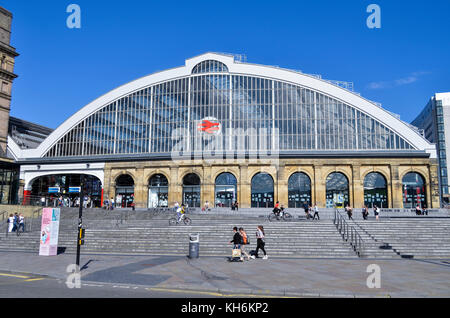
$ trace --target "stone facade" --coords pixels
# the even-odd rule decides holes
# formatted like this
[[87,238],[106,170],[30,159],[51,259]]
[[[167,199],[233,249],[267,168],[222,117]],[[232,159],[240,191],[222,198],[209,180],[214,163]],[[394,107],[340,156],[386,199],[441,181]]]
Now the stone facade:
[[15,59],[18,55],[15,49],[10,44],[11,32],[12,14],[8,11],[1,7],[0,8],[0,157],[3,161],[6,156],[6,150],[11,99],[13,80],[18,77],[14,72],[14,67]]
[[288,179],[294,172],[302,172],[308,175],[311,181],[311,200],[322,207],[326,205],[326,177],[333,172],[341,172],[346,176],[349,182],[349,201],[352,206],[358,208],[364,204],[364,177],[371,172],[379,172],[384,176],[387,182],[388,204],[390,208],[403,208],[402,179],[404,175],[410,172],[416,172],[422,175],[426,183],[426,194],[427,206],[433,208],[440,208],[437,169],[437,161],[433,159],[419,158],[359,158],[337,159],[329,158],[307,159],[300,158],[296,159],[280,159],[275,167],[272,161],[241,159],[243,160],[201,161],[150,161],[105,163],[105,171],[104,198],[115,197],[115,181],[121,174],[129,174],[135,182],[134,199],[137,208],[146,208],[148,203],[148,189],[149,179],[156,174],[165,175],[169,182],[169,205],[173,206],[174,202],[182,202],[183,187],[182,182],[184,176],[190,173],[196,173],[201,179],[201,202],[215,202],[215,180],[217,176],[224,172],[232,173],[237,179],[237,197],[240,207],[245,208],[251,207],[251,179],[259,172],[265,172],[271,175],[274,181],[274,193],[275,201],[279,201],[287,206],[288,198]]

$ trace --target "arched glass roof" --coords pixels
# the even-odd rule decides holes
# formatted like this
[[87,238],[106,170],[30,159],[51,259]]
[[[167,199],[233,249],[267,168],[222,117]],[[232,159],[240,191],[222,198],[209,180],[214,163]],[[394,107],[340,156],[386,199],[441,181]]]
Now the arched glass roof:
[[[324,150],[331,151],[385,150],[390,151],[415,149],[412,145],[399,136],[382,122],[363,112],[341,101],[317,91],[288,83],[251,76],[210,74],[173,80],[142,89],[111,103],[85,119],[60,139],[47,153],[46,157],[60,157],[135,154],[152,154],[171,153],[173,149],[183,144],[189,144],[189,149],[196,150],[199,145],[197,131],[198,124],[205,118],[213,118],[221,124],[220,146],[226,151],[235,149],[247,152],[262,150],[293,151]],[[177,130],[182,130],[184,141],[177,140],[172,133]],[[248,137],[256,136],[255,140]]]
[[[59,127],[36,149],[23,151],[10,147],[19,159],[48,158],[103,158],[127,158],[131,156],[169,158],[174,151],[193,154],[200,150],[213,150],[219,147],[227,154],[236,152],[248,154],[258,151],[278,152],[285,155],[300,154],[370,153],[381,152],[403,153],[410,151],[435,153],[435,147],[390,113],[359,96],[322,80],[300,73],[268,66],[234,62],[232,57],[211,53],[186,60],[185,66],[153,74],[122,86],[96,99],[68,119]],[[214,143],[207,139],[200,127],[218,125],[220,133],[214,136]]]

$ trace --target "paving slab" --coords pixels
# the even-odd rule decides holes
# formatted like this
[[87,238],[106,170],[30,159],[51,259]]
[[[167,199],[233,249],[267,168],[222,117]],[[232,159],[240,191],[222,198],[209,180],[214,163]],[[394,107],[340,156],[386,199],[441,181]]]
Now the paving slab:
[[[450,297],[450,260],[378,259],[270,259],[266,260],[260,259],[234,263],[229,263],[225,257],[202,257],[195,259],[177,256],[132,256],[110,255],[82,255],[81,260],[83,282],[137,285],[153,288],[216,292],[228,294],[235,293],[254,295],[267,295],[301,297],[412,297],[416,298],[431,297]],[[63,254],[52,257],[39,256],[35,253],[0,252],[0,271],[44,275],[61,279],[65,279],[70,275],[66,272],[67,266],[75,262],[75,255]],[[368,289],[366,282],[369,275],[366,268],[371,264],[377,264],[381,270],[381,289]]]

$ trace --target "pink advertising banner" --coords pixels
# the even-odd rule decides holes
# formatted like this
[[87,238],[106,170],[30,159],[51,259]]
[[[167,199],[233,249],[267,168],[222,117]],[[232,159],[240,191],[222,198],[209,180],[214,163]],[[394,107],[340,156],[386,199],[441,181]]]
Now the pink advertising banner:
[[40,237],[40,244],[39,255],[44,256],[56,256],[57,254],[58,241],[59,231],[60,213],[60,209],[44,208],[43,210]]

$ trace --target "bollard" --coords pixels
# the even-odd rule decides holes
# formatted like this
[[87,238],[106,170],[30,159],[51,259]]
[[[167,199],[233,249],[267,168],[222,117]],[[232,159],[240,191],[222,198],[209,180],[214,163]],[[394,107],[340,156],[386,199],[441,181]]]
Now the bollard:
[[193,258],[199,258],[199,234],[190,234],[189,237],[189,255],[188,257],[192,259]]

